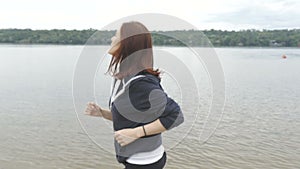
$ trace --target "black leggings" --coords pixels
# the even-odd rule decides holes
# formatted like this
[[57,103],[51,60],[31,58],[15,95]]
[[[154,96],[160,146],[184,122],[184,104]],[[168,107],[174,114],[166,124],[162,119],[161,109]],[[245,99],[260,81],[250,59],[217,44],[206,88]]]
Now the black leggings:
[[164,165],[165,166],[167,158],[166,156],[166,152],[164,152],[163,157],[159,160],[156,162],[151,164],[143,165],[131,164],[126,162],[124,163],[125,167],[125,169],[163,169]]

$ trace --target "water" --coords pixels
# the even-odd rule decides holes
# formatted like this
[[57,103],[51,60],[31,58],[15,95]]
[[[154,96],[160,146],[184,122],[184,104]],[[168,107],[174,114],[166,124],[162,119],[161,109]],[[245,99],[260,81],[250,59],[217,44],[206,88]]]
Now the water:
[[[164,144],[167,149],[168,161],[166,168],[298,168],[300,164],[300,75],[300,49],[286,48],[279,49],[261,48],[218,48],[216,51],[222,63],[226,80],[226,103],[222,120],[213,136],[204,144],[200,144],[198,139],[205,115],[208,111],[211,98],[209,80],[200,66],[199,86],[201,106],[199,115],[194,126],[194,114],[186,110],[185,114],[186,118],[185,124],[173,131],[164,134]],[[25,169],[38,168],[123,168],[116,161],[113,153],[111,123],[98,118],[86,117],[80,114],[78,116],[90,137],[83,131],[78,121],[74,108],[72,94],[72,86],[73,72],[77,59],[83,48],[82,46],[24,46],[2,45],[0,49],[0,136],[0,168],[21,168]],[[95,98],[98,103],[106,106],[106,98],[108,94],[109,78],[103,75],[104,66],[100,65],[98,75],[95,79]],[[166,76],[162,81],[168,93],[180,102],[180,95],[176,92],[178,88],[170,77]],[[182,58],[186,57],[188,50],[183,48],[167,48],[166,50],[175,53]],[[81,98],[81,104],[77,112],[84,108],[86,101],[95,99],[89,92]],[[178,136],[184,135],[190,128],[191,130],[177,146],[173,147],[178,141]],[[108,48],[105,46],[94,48],[103,52]],[[287,55],[288,59],[280,59],[283,54]],[[187,59],[187,63],[192,65],[193,61]],[[193,100],[191,95],[191,106]]]

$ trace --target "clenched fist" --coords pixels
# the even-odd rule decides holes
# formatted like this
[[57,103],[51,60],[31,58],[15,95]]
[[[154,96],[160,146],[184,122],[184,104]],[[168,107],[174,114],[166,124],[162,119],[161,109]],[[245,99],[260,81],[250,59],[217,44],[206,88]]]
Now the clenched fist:
[[92,102],[88,102],[87,105],[85,112],[86,115],[101,117],[103,117],[102,110],[96,103]]

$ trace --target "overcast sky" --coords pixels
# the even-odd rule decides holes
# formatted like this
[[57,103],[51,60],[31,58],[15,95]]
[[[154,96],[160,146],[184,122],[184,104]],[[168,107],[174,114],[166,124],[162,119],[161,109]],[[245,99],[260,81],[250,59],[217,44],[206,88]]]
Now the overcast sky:
[[113,0],[24,0],[0,0],[0,28],[16,28],[47,29],[86,29],[90,28],[99,29],[116,20],[126,16],[143,13],[159,13],[171,15],[185,20],[194,25],[200,30],[207,29],[237,30],[244,29],[287,29],[300,28],[300,0],[183,0],[178,1],[174,0],[123,0],[119,1]]

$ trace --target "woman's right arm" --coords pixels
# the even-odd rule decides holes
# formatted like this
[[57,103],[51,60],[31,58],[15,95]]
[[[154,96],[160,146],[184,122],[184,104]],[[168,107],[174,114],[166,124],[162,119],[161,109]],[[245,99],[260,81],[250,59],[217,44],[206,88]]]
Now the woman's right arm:
[[87,115],[98,117],[102,117],[108,120],[112,121],[112,114],[110,110],[103,109],[95,103],[93,102],[89,102],[87,105],[85,112],[86,116]]
[[101,110],[102,117],[108,120],[112,121],[112,114],[110,110],[102,109]]

